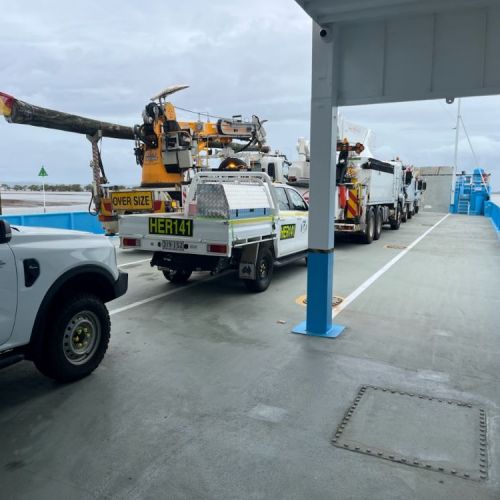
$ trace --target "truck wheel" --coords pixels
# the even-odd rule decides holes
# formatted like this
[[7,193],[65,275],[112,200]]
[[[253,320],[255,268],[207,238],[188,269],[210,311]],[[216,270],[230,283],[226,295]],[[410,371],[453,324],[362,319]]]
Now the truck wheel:
[[366,226],[361,238],[361,241],[366,244],[371,244],[374,238],[375,228],[375,217],[374,213],[373,208],[370,208],[366,215]]
[[401,221],[402,223],[406,223],[408,219],[408,206],[405,202],[402,212],[401,217]]
[[375,212],[375,228],[373,238],[374,240],[378,240],[380,238],[382,230],[382,222],[383,224],[382,217],[382,210],[380,207],[376,207]]
[[409,210],[408,208],[407,219],[409,220],[411,219],[414,213],[413,210]]
[[400,228],[401,220],[401,206],[402,205],[398,204],[396,216],[396,218],[391,220],[390,223],[391,229],[396,230],[397,230]]
[[274,265],[274,261],[272,253],[269,248],[261,247],[258,254],[256,262],[256,278],[253,280],[243,280],[247,289],[253,292],[262,292],[267,289],[272,279]]
[[415,215],[418,214],[419,210],[419,206],[417,205],[415,205],[415,207],[414,211]]
[[164,275],[167,280],[175,284],[182,284],[186,283],[189,279],[193,271],[183,270],[172,270],[163,270]]
[[107,349],[110,337],[110,321],[107,309],[101,299],[94,295],[83,293],[68,299],[51,311],[38,352],[34,353],[33,360],[40,371],[47,376],[61,382],[71,382],[89,375],[101,362]]

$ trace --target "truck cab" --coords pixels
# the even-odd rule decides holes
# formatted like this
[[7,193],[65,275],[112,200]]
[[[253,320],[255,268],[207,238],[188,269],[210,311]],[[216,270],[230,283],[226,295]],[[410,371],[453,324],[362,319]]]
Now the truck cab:
[[16,226],[11,227],[5,220],[0,219],[0,369],[23,359],[31,360],[43,374],[60,381],[67,382],[81,378],[89,374],[99,365],[107,349],[110,336],[110,322],[105,303],[123,295],[127,289],[127,274],[118,270],[114,245],[104,236],[74,231]]

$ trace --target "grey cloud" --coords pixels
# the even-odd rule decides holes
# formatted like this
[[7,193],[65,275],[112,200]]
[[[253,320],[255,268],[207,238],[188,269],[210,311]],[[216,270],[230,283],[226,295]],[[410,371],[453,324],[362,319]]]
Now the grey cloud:
[[[311,21],[292,0],[252,1],[174,2],[170,1],[124,2],[116,0],[63,2],[59,0],[14,2],[4,11],[0,33],[0,57],[3,65],[1,89],[32,103],[127,125],[139,122],[142,109],[151,95],[168,85],[185,82],[192,87],[173,96],[173,102],[181,107],[227,116],[234,114],[257,115],[270,121],[266,124],[271,145],[294,158],[297,136],[309,136],[309,118],[311,47]],[[397,155],[414,164],[450,164],[453,157],[453,108],[437,102],[425,102],[345,108],[343,112],[346,118],[375,129],[380,155]],[[1,157],[0,174],[3,181],[33,180],[41,163],[47,164],[52,182],[89,181],[90,148],[84,137],[0,122]],[[499,135],[495,128],[500,106],[500,98],[464,99],[464,118],[485,168],[495,170],[500,163],[498,148]],[[104,140],[103,155],[109,179],[117,183],[138,183],[141,176],[132,154],[132,145],[129,141]],[[467,170],[473,167],[467,144],[461,141],[461,162]],[[194,118],[183,112],[178,112],[182,118]],[[500,188],[500,175],[496,175],[496,186]]]

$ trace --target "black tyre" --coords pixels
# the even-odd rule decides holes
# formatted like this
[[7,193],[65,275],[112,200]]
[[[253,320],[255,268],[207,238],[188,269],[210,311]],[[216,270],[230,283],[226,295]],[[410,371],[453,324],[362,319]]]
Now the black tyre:
[[376,207],[375,210],[375,226],[373,238],[374,240],[378,240],[380,238],[382,231],[382,222],[383,224],[382,217],[382,210],[380,207]]
[[408,220],[412,218],[414,214],[413,210],[409,210],[408,208],[407,218]]
[[189,279],[193,271],[187,270],[172,270],[163,270],[163,274],[167,280],[175,284],[182,284],[186,283]]
[[274,266],[274,259],[271,250],[265,247],[261,247],[258,254],[256,264],[256,278],[253,280],[244,280],[245,285],[249,291],[256,292],[256,293],[265,291],[268,288],[272,278]]
[[408,205],[405,203],[402,210],[401,217],[401,221],[402,223],[406,223],[408,219]]
[[417,205],[415,205],[415,210],[414,208],[415,214],[418,214],[419,210],[419,206]]
[[60,382],[71,382],[82,378],[90,374],[100,364],[108,347],[110,336],[110,320],[108,311],[101,299],[94,295],[83,293],[66,299],[66,301],[51,310],[43,336],[42,340],[33,356],[34,363],[43,374]]
[[397,210],[396,217],[395,219],[391,219],[390,223],[391,229],[396,230],[397,230],[400,228],[402,212],[400,203],[398,205]]
[[371,244],[374,238],[375,230],[375,215],[373,209],[369,207],[366,217],[366,224],[365,229],[361,237],[361,241],[366,244]]

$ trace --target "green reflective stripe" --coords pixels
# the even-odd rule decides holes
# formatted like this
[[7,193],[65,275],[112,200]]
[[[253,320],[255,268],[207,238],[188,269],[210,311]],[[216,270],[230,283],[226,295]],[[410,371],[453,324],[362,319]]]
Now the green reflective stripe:
[[272,222],[274,217],[270,216],[264,216],[266,217],[261,217],[246,219],[242,219],[230,220],[228,221],[230,225],[234,225],[249,224],[259,222],[265,222],[269,221]]

